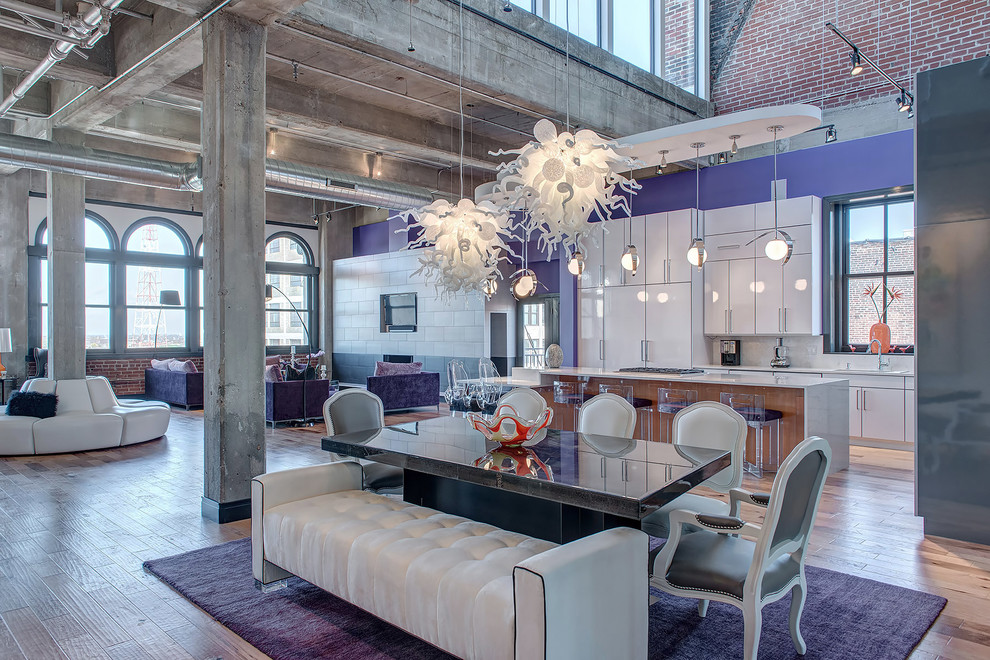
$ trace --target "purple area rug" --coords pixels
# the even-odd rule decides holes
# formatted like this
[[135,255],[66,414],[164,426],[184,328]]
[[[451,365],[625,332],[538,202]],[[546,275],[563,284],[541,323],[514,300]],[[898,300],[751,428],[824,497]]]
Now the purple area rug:
[[[336,658],[354,660],[450,658],[447,654],[300,579],[290,578],[288,588],[265,594],[255,588],[251,570],[250,539],[243,539],[171,557],[145,562],[144,567],[258,649],[276,659]],[[867,658],[874,660],[903,660],[921,639],[947,602],[941,597],[824,569],[808,566],[808,597],[801,625],[809,650],[804,660]],[[650,606],[650,660],[670,659],[685,660],[742,658],[743,621],[740,609],[712,601],[705,619],[698,618],[695,601],[652,591],[659,601]],[[759,658],[798,660],[788,632],[789,596],[764,608]]]

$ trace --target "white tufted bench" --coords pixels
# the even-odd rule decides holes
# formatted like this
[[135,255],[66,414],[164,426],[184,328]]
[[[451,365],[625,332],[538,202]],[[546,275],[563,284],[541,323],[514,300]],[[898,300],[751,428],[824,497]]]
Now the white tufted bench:
[[265,474],[252,481],[252,541],[254,578],[264,585],[294,574],[459,657],[482,660],[545,658],[646,658],[648,630],[647,535],[637,530],[622,528],[605,531],[562,546],[361,490],[361,466],[348,461]]

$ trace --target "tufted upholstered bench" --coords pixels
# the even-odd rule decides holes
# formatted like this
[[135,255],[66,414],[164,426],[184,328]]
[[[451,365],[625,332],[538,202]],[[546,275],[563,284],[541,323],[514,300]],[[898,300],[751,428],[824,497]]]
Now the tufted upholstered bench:
[[362,490],[361,466],[349,461],[263,474],[252,481],[252,542],[254,578],[263,586],[294,574],[461,658],[484,660],[545,658],[596,659],[608,657],[632,659],[646,658],[648,635],[647,535],[635,529],[615,528],[561,546]]

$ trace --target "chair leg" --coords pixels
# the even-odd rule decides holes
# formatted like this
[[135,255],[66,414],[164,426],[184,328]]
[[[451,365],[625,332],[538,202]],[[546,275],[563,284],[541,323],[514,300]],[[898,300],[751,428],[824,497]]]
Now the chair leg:
[[757,657],[762,624],[762,618],[761,605],[756,599],[744,602],[742,607],[744,618],[744,660],[756,660]]
[[706,616],[709,603],[709,600],[698,600],[698,612],[700,617],[703,618]]
[[804,655],[807,650],[807,646],[800,629],[800,621],[805,603],[806,599],[806,584],[802,575],[802,579],[792,588],[789,626],[792,639],[796,650],[799,655]]

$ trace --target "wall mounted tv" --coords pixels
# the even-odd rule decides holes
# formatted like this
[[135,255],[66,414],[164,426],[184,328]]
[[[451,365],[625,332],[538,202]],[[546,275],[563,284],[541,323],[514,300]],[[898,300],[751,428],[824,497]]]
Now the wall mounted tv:
[[402,293],[398,294],[380,294],[380,332],[416,332],[417,326],[417,298],[416,293]]

